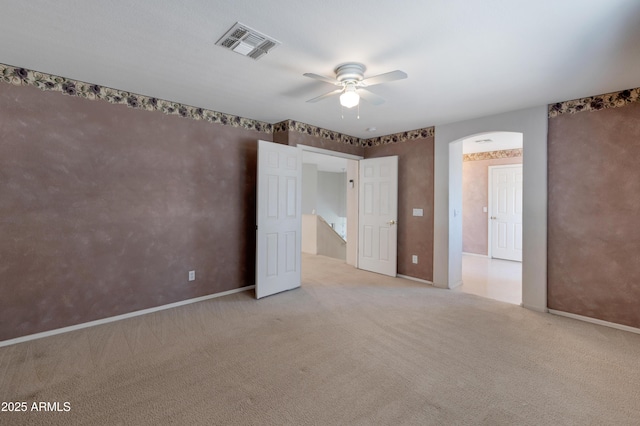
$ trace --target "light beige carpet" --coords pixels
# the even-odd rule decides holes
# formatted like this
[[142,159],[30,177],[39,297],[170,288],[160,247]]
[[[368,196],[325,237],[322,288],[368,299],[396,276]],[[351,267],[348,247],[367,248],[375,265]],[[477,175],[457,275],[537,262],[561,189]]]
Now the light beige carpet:
[[72,424],[139,425],[379,425],[640,425],[640,335],[526,310],[513,305],[355,270],[336,260],[322,257],[304,256],[303,288],[256,301],[251,291],[0,349],[0,401],[27,402],[30,409],[34,401],[70,403],[69,412],[0,412],[0,425],[68,425]]

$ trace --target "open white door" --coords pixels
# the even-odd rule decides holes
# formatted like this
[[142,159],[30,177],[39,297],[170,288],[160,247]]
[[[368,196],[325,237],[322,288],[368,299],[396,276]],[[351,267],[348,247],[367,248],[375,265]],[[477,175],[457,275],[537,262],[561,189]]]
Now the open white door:
[[397,233],[398,175],[398,156],[360,160],[359,209],[358,268],[395,277],[397,273]]
[[522,164],[506,166],[490,166],[491,186],[491,215],[490,219],[491,245],[491,257],[495,258],[518,261],[522,261],[522,191],[523,181]]
[[300,151],[294,147],[259,140],[258,145],[257,197],[256,286],[256,298],[260,298],[301,286],[301,212],[301,158]]

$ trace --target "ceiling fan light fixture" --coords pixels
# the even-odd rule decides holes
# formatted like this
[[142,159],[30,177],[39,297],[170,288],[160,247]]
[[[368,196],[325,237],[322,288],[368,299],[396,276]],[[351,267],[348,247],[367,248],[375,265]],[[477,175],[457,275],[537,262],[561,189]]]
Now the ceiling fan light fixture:
[[359,103],[360,96],[358,95],[354,86],[346,86],[344,92],[340,96],[340,103],[343,107],[348,108],[352,108],[358,105]]

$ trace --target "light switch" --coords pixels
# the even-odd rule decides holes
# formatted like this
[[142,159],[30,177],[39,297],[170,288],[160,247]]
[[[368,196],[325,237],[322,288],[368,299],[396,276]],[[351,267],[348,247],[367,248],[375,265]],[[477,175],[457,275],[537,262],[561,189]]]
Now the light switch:
[[486,213],[488,212],[488,208],[486,207],[487,206],[483,207],[483,212]]
[[413,210],[413,216],[419,216],[419,217],[423,216],[423,209],[419,209],[415,208]]

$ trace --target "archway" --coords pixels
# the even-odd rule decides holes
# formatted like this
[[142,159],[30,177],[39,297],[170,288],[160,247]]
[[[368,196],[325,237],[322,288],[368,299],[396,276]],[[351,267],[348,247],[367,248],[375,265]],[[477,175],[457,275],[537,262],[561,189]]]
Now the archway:
[[546,290],[547,246],[547,106],[533,108],[435,127],[434,169],[434,286],[453,289],[461,280],[462,262],[461,240],[462,232],[462,222],[460,213],[462,209],[462,196],[458,184],[462,178],[462,139],[471,135],[499,130],[523,133],[523,149],[527,153],[523,163],[524,184],[523,191],[523,240],[522,291],[523,307],[539,311],[547,311]]

